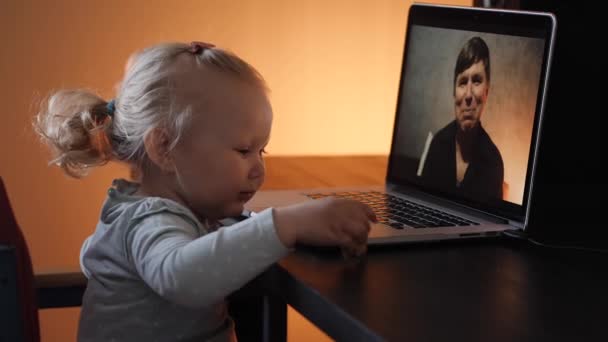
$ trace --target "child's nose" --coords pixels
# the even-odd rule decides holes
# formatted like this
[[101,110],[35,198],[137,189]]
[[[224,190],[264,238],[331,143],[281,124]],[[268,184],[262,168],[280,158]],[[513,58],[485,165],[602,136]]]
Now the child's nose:
[[250,170],[249,174],[249,178],[251,179],[255,179],[263,177],[265,173],[265,166],[262,157],[259,157],[255,162],[255,163]]

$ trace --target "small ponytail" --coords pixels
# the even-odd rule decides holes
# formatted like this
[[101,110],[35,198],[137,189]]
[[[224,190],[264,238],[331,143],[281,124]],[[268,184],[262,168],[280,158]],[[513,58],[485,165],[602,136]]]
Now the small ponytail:
[[61,90],[51,96],[36,117],[34,125],[37,132],[41,137],[53,150],[53,158],[51,162],[61,167],[66,174],[75,178],[80,178],[86,175],[90,168],[103,165],[113,159],[113,149],[110,141],[112,125],[112,115],[109,111],[113,104],[109,107],[107,102],[96,95],[84,90]]

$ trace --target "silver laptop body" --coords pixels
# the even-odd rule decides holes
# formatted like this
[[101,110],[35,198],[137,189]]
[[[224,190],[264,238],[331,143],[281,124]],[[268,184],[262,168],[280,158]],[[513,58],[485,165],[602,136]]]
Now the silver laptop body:
[[[532,195],[533,179],[555,33],[555,18],[552,14],[492,9],[422,4],[413,4],[409,12],[393,137],[385,186],[275,191],[260,191],[245,206],[255,212],[270,207],[284,206],[325,196],[348,197],[370,203],[382,220],[370,230],[369,245],[378,244],[488,237],[499,235],[501,231],[513,229],[526,229]],[[503,182],[499,188],[483,184],[464,191],[467,173],[461,183],[452,184],[450,176],[432,180],[424,175],[432,174],[432,160],[438,160],[437,165],[451,165],[451,158],[431,156],[442,150],[432,145],[451,140],[440,138],[450,132],[450,122],[454,119],[457,87],[465,87],[477,83],[474,72],[462,82],[455,66],[463,49],[475,36],[486,42],[489,51],[490,79],[481,125],[502,156]],[[411,207],[419,217],[411,216]],[[402,207],[410,210],[403,214]],[[442,175],[440,166],[436,174]]]

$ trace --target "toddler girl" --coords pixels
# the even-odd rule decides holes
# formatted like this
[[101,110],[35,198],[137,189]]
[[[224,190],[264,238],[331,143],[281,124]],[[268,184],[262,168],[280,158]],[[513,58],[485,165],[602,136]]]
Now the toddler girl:
[[220,219],[241,215],[246,203],[262,185],[265,173],[263,157],[270,135],[273,114],[264,80],[256,70],[234,54],[204,42],[162,44],[145,49],[131,58],[115,99],[108,102],[84,90],[64,90],[53,94],[37,119],[37,130],[56,153],[53,161],[70,176],[82,177],[89,168],[113,161],[124,162],[133,169],[133,180],[116,179],[109,189],[95,232],[85,242],[81,251],[81,268],[89,280],[83,300],[78,335],[79,341],[231,341],[236,339],[232,321],[228,316],[225,297],[241,287],[287,254],[296,244],[337,245],[353,250],[363,250],[374,214],[369,207],[354,201],[328,198],[281,208],[271,208],[241,222],[222,228]]

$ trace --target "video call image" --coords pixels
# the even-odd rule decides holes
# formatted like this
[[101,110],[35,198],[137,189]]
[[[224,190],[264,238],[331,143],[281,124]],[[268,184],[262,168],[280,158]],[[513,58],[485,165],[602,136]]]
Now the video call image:
[[401,98],[399,121],[394,149],[400,160],[400,170],[426,186],[476,200],[499,199],[521,205],[523,200],[544,49],[544,39],[488,33],[443,29],[416,25],[411,27]]

